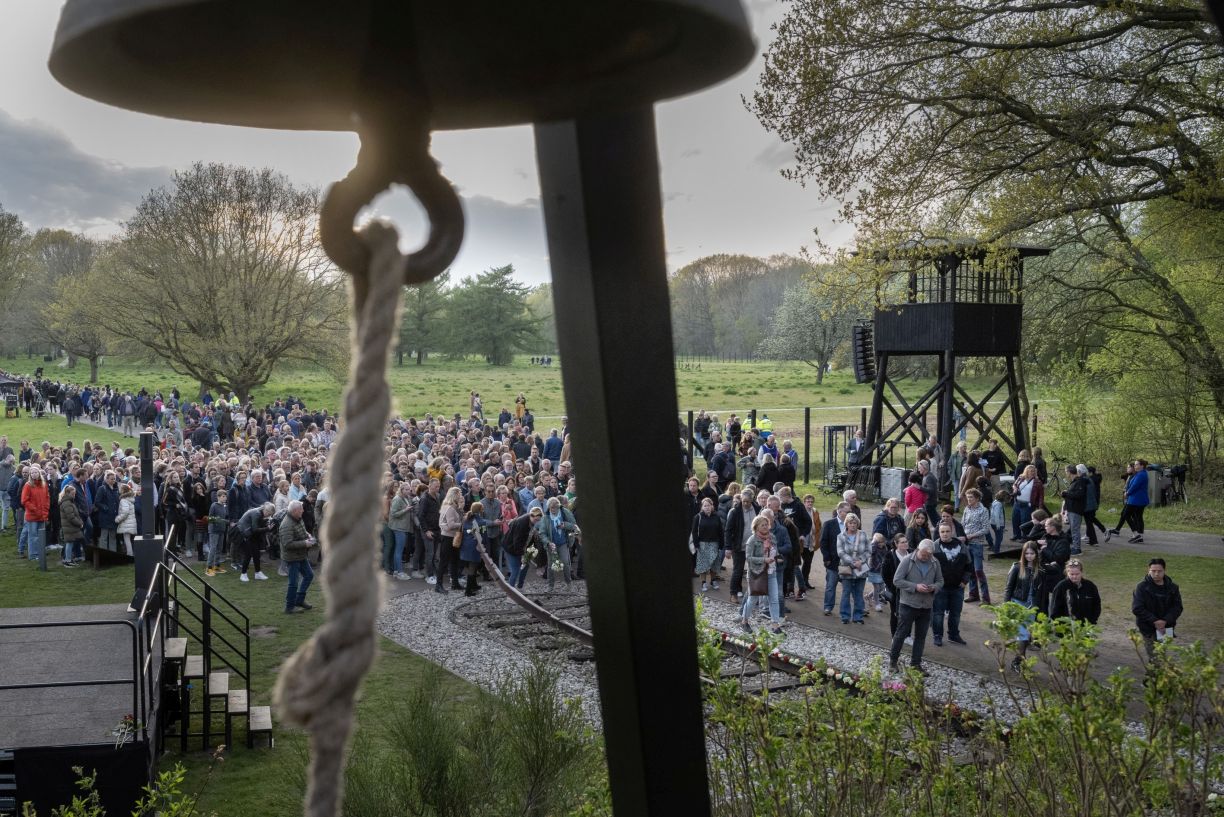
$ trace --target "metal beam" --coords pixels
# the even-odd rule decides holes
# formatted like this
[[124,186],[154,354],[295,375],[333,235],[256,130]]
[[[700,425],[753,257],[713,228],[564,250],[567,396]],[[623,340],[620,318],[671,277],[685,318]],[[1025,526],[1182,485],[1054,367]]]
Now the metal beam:
[[[584,494],[600,499],[581,506],[591,617],[613,807],[618,816],[708,815],[710,811],[688,552],[682,545],[687,527],[680,489],[684,479],[676,421],[678,413],[653,109],[641,109],[535,126],[536,148],[550,257],[563,382]],[[646,451],[656,460],[653,468],[626,468]]]

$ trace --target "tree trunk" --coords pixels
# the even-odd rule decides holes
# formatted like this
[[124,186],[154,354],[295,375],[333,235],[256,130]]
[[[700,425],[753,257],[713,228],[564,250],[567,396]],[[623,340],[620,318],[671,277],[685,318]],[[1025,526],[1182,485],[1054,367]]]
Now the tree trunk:
[[416,365],[421,366],[423,362],[427,355],[425,350],[419,348],[416,352]]
[[88,358],[90,366],[90,383],[95,385],[98,381],[99,365],[99,355],[94,355]]
[[396,355],[397,353],[397,366],[403,367],[404,357],[404,353],[402,349],[398,349]]
[[67,356],[67,368],[71,369],[75,369],[77,364],[77,358],[75,354],[69,353]]

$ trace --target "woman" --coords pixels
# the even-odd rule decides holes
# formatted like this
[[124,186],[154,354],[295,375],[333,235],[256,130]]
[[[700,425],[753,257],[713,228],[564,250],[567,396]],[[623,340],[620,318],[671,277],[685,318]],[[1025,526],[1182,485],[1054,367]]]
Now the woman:
[[921,508],[913,513],[907,526],[905,532],[909,552],[916,551],[918,544],[925,539],[932,539],[933,536],[925,508]]
[[1070,559],[1064,570],[1065,577],[1051,590],[1049,614],[1052,619],[1067,617],[1082,622],[1097,624],[1101,611],[1101,599],[1096,585],[1084,577],[1082,562],[1077,559]]
[[461,525],[462,539],[459,556],[462,561],[466,580],[465,596],[474,596],[481,589],[477,581],[477,573],[482,562],[478,546],[482,541],[489,521],[483,517],[484,509],[483,504],[478,501],[473,503],[464,517]]
[[302,484],[302,471],[295,471],[291,478],[288,493],[289,501],[300,501],[304,499],[307,492],[306,488]]
[[161,504],[168,538],[167,545],[175,554],[182,556],[182,548],[188,526],[194,527],[186,497],[182,488],[181,477],[177,471],[168,470],[162,487]]
[[772,454],[766,453],[761,459],[761,463],[759,472],[756,478],[756,484],[761,488],[768,490],[772,492],[774,484],[780,481],[780,472]]
[[514,411],[516,420],[521,424],[526,413],[527,409],[527,401],[523,393],[519,393],[515,400],[515,406]]
[[380,500],[380,508],[379,512],[381,552],[380,566],[387,575],[394,575],[393,558],[395,539],[390,526],[390,512],[392,503],[399,491],[397,483],[384,475],[385,484],[384,493]]
[[1031,520],[1033,511],[1044,506],[1044,485],[1038,476],[1037,468],[1031,464],[1025,467],[1012,488],[1013,510],[1012,514],[1013,542],[1023,540],[1023,526]]
[[888,595],[888,602],[890,606],[890,634],[895,634],[898,622],[898,615],[899,595],[893,580],[897,569],[901,562],[910,552],[910,539],[907,530],[907,534],[899,534],[894,538],[893,549],[886,555],[881,572]]
[[[949,456],[948,463],[948,471],[950,484],[958,487],[962,474],[963,467],[968,458],[968,454],[967,443],[962,440],[957,443],[953,453]],[[959,495],[954,498],[954,503],[959,509]]]
[[967,601],[974,602],[991,603],[985,570],[985,552],[991,535],[989,510],[982,502],[982,496],[978,488],[970,488],[965,493],[966,504],[962,514],[962,525],[965,532],[966,542],[973,567],[972,571],[969,575],[969,595]]
[[957,498],[957,507],[965,501],[965,492],[970,488],[977,488],[978,480],[982,479],[984,475],[980,465],[981,455],[980,451],[975,450],[970,452],[968,459],[963,467],[961,479],[958,485]]
[[701,576],[702,580],[701,592],[705,592],[712,588],[716,592],[719,588],[717,575],[714,571],[714,566],[721,552],[724,530],[724,524],[716,512],[713,500],[707,497],[701,501],[700,510],[692,520],[690,539],[697,548],[696,556],[695,573]]
[[740,625],[745,632],[752,633],[751,616],[753,611],[760,604],[759,599],[764,598],[768,599],[773,634],[782,635],[779,600],[778,585],[774,578],[780,566],[780,559],[772,539],[772,521],[768,515],[763,513],[755,517],[751,524],[752,533],[745,546],[745,562],[750,589],[741,608]]
[[799,580],[801,589],[797,596],[797,601],[806,598],[806,593],[814,589],[810,582],[811,570],[815,555],[818,549],[820,532],[823,524],[819,513],[815,506],[815,497],[811,494],[805,494],[802,499],[802,503],[812,522],[811,530],[802,545],[802,549]]
[[209,513],[212,503],[203,481],[197,480],[192,484],[192,495],[189,501],[189,506],[192,518],[192,531],[198,561],[206,561],[205,549],[208,542],[208,521]]
[[413,528],[412,499],[414,492],[411,483],[405,481],[398,484],[399,486],[389,506],[389,514],[388,527],[393,538],[393,550],[389,564],[384,564],[384,570],[396,580],[405,581],[411,578],[403,569],[403,555],[408,541],[414,541]]
[[[837,538],[837,553],[839,560],[838,573],[842,588],[842,598],[840,612],[842,623],[864,624],[864,586],[869,567],[870,543],[866,533],[860,529],[860,520],[855,513],[847,513],[843,521],[844,530]],[[851,613],[851,595],[853,599],[853,613]]]
[[83,558],[84,536],[84,522],[76,503],[76,487],[70,483],[61,490],[59,502],[60,516],[60,539],[63,546],[61,566],[66,567],[75,567]]
[[1048,611],[1051,592],[1063,578],[1064,568],[1070,558],[1071,543],[1069,534],[1064,532],[1061,517],[1053,515],[1044,521],[1045,535],[1038,543],[1041,547],[1039,557],[1042,573],[1036,594],[1035,603],[1038,610]]
[[1016,464],[1013,470],[1013,475],[1016,480],[1019,480],[1027,467],[1031,464],[1031,454],[1026,448],[1017,454],[1017,459]]
[[125,482],[120,485],[119,492],[119,508],[115,519],[120,553],[133,555],[132,541],[137,532],[137,525],[135,499],[135,491],[130,483]]
[[[1023,544],[1019,560],[1010,567],[1004,594],[1004,602],[1014,602],[1028,609],[1035,610],[1040,577],[1039,546],[1034,542],[1028,541]],[[1035,619],[1035,611],[1020,628],[1017,637],[1017,655],[1011,663],[1012,671],[1019,671],[1030,641],[1030,633],[1027,625]]]
[[459,560],[458,551],[462,541],[456,537],[461,533],[464,520],[462,495],[459,488],[453,487],[448,490],[442,503],[439,518],[441,539],[438,543],[438,563],[436,592],[447,593],[446,574],[450,573],[450,590],[462,589],[459,579]]
[[1032,450],[1032,464],[1035,468],[1037,473],[1037,477],[1043,485],[1048,481],[1048,474],[1046,461],[1045,461],[1042,448],[1035,446]]
[[276,491],[273,496],[273,503],[278,514],[286,510],[291,499],[289,493],[290,482],[282,477],[277,483]]

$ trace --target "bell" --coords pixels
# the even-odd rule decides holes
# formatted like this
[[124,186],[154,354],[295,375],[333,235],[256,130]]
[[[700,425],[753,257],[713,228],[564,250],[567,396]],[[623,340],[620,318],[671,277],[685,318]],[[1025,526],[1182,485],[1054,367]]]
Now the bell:
[[401,87],[412,90],[402,100],[427,100],[430,129],[478,128],[571,118],[590,112],[624,109],[695,91],[739,72],[755,53],[749,26],[738,0],[462,0],[430,3],[412,0],[66,0],[49,62],[51,72],[64,86],[93,99],[124,108],[178,119],[283,129],[351,130],[366,98],[394,99]]

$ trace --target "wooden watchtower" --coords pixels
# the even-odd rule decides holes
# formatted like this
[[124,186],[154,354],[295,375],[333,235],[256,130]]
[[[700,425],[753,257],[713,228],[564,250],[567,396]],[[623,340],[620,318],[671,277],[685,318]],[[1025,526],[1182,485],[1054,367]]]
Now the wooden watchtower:
[[[1049,255],[1049,249],[1023,246],[989,246],[968,242],[929,240],[908,242],[876,258],[885,265],[873,320],[855,331],[856,374],[861,383],[874,381],[873,402],[865,435],[866,449],[861,465],[856,483],[878,482],[879,465],[890,463],[893,448],[906,442],[924,446],[929,433],[925,425],[928,409],[935,408],[935,431],[946,459],[961,429],[968,429],[971,448],[994,436],[1009,459],[1029,445],[1016,372],[1016,361],[1021,349],[1023,266],[1025,258]],[[936,383],[915,401],[907,400],[890,377],[890,367],[901,356],[936,356],[938,363]],[[1006,362],[1003,378],[978,400],[956,381],[957,360],[966,357],[1000,357]]]

